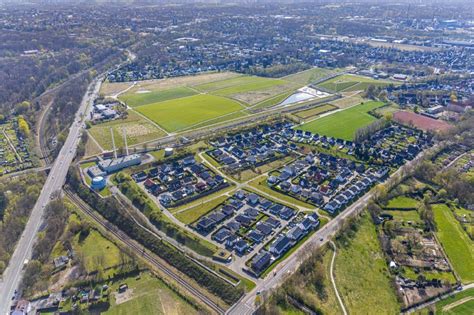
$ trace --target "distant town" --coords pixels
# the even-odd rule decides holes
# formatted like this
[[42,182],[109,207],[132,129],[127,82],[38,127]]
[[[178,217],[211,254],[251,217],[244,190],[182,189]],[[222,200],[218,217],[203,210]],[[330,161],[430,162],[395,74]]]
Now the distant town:
[[233,3],[129,1],[76,2],[56,1],[6,2],[0,5],[0,221],[0,314],[33,314],[472,314],[474,295],[474,57],[474,15],[470,1],[436,2],[318,1],[310,2],[262,1]]

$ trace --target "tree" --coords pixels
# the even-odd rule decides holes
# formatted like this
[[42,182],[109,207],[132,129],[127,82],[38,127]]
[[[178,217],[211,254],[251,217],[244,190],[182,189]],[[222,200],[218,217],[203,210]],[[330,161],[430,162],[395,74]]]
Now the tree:
[[30,107],[30,103],[28,101],[24,101],[20,103],[19,103],[15,106],[15,110],[17,114],[22,114],[28,112],[28,111]]
[[28,124],[21,114],[19,117],[18,115],[18,126],[20,134],[24,136],[24,137],[28,137],[30,133],[30,130]]

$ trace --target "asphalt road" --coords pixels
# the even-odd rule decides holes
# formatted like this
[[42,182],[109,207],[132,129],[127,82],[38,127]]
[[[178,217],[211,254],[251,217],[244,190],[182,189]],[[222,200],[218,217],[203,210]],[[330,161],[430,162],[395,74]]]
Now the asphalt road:
[[[256,296],[277,287],[290,275],[298,268],[302,260],[301,254],[315,248],[324,245],[341,227],[342,221],[359,213],[364,210],[368,202],[374,195],[374,190],[372,189],[332,220],[315,233],[299,248],[288,258],[282,262],[269,274],[261,281],[257,285],[253,290],[246,295],[238,302],[231,307],[226,313],[230,315],[249,315],[254,313],[256,309],[255,302]],[[407,164],[415,165],[428,152],[424,152]],[[400,175],[402,169],[399,169],[390,176],[393,177]]]
[[98,94],[100,87],[102,78],[98,78],[91,83],[87,92],[84,96],[75,117],[75,119],[69,130],[69,134],[62,148],[51,169],[47,179],[32,211],[29,219],[7,267],[0,282],[0,315],[9,314],[10,309],[14,292],[18,289],[23,273],[24,261],[31,258],[32,249],[35,242],[37,233],[43,223],[44,210],[46,206],[55,195],[60,192],[65,180],[70,165],[76,153],[76,149],[79,143],[82,130],[84,126],[83,118],[88,116],[94,96]]

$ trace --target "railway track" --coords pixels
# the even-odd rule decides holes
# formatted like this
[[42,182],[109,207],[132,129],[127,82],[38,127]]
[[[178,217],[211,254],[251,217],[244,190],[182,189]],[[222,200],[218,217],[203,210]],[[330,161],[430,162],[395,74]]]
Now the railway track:
[[139,256],[171,278],[183,287],[202,302],[218,314],[225,314],[225,309],[224,309],[186,281],[173,271],[138,245],[121,231],[109,222],[103,218],[80,198],[68,189],[64,189],[65,195],[71,199],[78,208],[104,228],[115,237],[126,245]]

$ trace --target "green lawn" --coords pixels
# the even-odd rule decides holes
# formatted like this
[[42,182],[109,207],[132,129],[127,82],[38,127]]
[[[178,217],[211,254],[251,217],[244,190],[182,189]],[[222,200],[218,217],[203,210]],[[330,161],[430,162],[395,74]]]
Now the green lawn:
[[370,85],[380,86],[384,86],[393,83],[389,81],[377,80],[367,77],[355,75],[345,74],[333,78],[329,80],[325,81],[318,85],[323,88],[336,92],[347,91],[351,91],[364,90]]
[[84,240],[80,240],[78,233],[73,240],[73,247],[75,252],[83,255],[85,267],[87,272],[91,272],[97,270],[98,264],[99,264],[105,269],[120,265],[120,249],[114,244],[102,236],[100,233],[93,229],[91,229],[89,235]]
[[437,205],[433,205],[434,216],[437,227],[437,235],[444,248],[447,255],[450,261],[463,283],[469,283],[474,281],[474,249],[473,242],[462,229],[461,226],[454,217],[450,209],[445,204],[441,204]]
[[388,202],[387,207],[390,208],[400,209],[401,208],[417,208],[418,206],[418,201],[415,199],[409,197],[403,196],[399,196],[397,197],[392,199]]
[[409,211],[403,210],[405,211],[397,210],[390,210],[388,211],[384,211],[384,213],[389,214],[393,216],[395,221],[396,220],[401,221],[408,222],[408,221],[421,223],[422,221],[417,211],[415,210],[407,210]]
[[266,78],[254,76],[240,76],[240,77],[219,81],[204,84],[195,86],[196,89],[206,92],[209,92],[216,95],[225,96],[253,91],[260,90],[275,86],[280,85],[287,83],[287,81],[278,79]]
[[323,117],[304,124],[298,127],[299,129],[332,137],[348,140],[353,140],[355,132],[360,128],[370,124],[377,119],[368,113],[368,112],[383,105],[383,103],[381,102],[370,101]]
[[160,102],[168,100],[180,98],[190,96],[197,94],[196,92],[189,88],[185,87],[178,87],[174,88],[165,90],[152,91],[145,93],[140,93],[134,92],[125,94],[119,97],[120,101],[121,100],[129,106],[135,107],[152,103]]
[[[145,314],[198,314],[198,311],[189,304],[181,297],[169,288],[164,282],[147,272],[141,274],[140,278],[132,277],[115,282],[111,287],[111,307],[102,314],[112,315]],[[129,288],[127,293],[130,294],[130,298],[117,305],[117,299],[116,301],[118,286],[125,282]]]
[[286,76],[282,78],[288,81],[298,83],[302,85],[304,85],[312,83],[324,77],[339,71],[341,71],[337,69],[317,68],[313,68],[293,74]]
[[[474,308],[474,289],[471,288],[465,291],[456,294],[440,301],[436,303],[436,314],[462,315],[472,315]],[[462,300],[464,302],[458,302]]]
[[214,119],[220,116],[236,112],[244,108],[240,104],[232,100],[218,96],[201,94],[189,97],[150,104],[137,107],[136,110],[155,122],[171,133],[208,120]]
[[378,240],[376,230],[368,214],[364,213],[363,217],[360,220],[358,229],[354,237],[350,239],[347,243],[341,244],[342,241],[337,243],[337,254],[335,264],[335,276],[336,284],[346,307],[350,314],[399,314],[400,308],[394,290],[391,285],[390,274],[381,248]]

